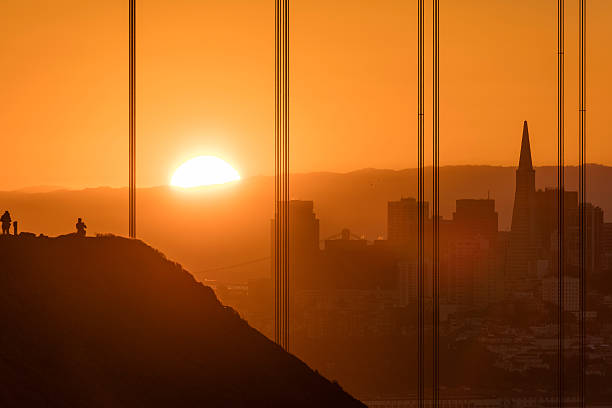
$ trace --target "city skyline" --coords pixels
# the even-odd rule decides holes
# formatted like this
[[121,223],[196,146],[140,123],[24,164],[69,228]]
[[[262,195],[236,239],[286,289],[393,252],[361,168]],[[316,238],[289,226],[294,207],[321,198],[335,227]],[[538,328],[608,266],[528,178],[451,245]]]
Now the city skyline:
[[[510,230],[500,230],[494,198],[458,198],[452,217],[439,219],[439,327],[444,344],[439,359],[445,378],[440,384],[442,392],[450,402],[457,393],[464,393],[463,401],[479,406],[495,407],[518,403],[512,396],[522,398],[522,403],[540,407],[554,403],[557,390],[554,377],[548,374],[558,369],[555,361],[561,353],[566,368],[565,387],[565,406],[578,406],[577,360],[581,350],[580,341],[588,343],[587,395],[594,400],[605,399],[602,387],[610,366],[607,342],[612,336],[608,321],[612,299],[607,281],[612,270],[612,222],[605,222],[603,209],[585,202],[585,259],[581,261],[579,254],[579,203],[577,191],[565,190],[563,286],[559,286],[558,233],[556,224],[558,191],[555,186],[536,189],[536,171],[533,166],[528,126],[525,121],[520,144]],[[328,237],[320,236],[319,230],[328,220],[318,217],[313,200],[292,200],[289,204],[291,219],[289,256],[292,275],[292,335],[295,339],[294,352],[326,369],[325,374],[339,378],[364,399],[386,406],[417,400],[415,373],[397,374],[411,357],[403,349],[431,352],[430,334],[435,326],[431,316],[434,301],[431,203],[407,196],[387,202],[387,232],[385,237],[368,240],[346,228]],[[242,289],[220,281],[211,281],[222,298],[234,306],[262,332],[270,335],[271,316],[264,306],[271,292],[274,268],[271,264],[269,279],[249,280]],[[377,357],[369,361],[367,369],[384,380],[372,385],[368,375],[348,368],[358,364],[347,361],[345,349],[355,350],[382,343],[386,348],[367,351]],[[453,361],[463,359],[449,350],[459,349],[480,362],[474,383],[469,382],[461,368],[456,371]],[[426,311],[423,329],[428,339],[423,350],[415,344],[417,307],[421,301]],[[419,239],[424,245],[423,275],[419,278],[417,247]],[[425,234],[417,235],[419,207],[424,208]],[[589,279],[586,288],[579,279],[582,261]],[[582,341],[579,327],[582,312],[588,328]],[[396,399],[376,398],[383,390],[392,393]],[[581,303],[582,289],[590,300],[583,310]],[[562,351],[556,346],[561,332],[564,340]],[[424,293],[418,291],[419,279],[424,279]],[[530,311],[525,315],[513,312],[522,308]],[[558,321],[557,311],[563,314],[564,320]]]

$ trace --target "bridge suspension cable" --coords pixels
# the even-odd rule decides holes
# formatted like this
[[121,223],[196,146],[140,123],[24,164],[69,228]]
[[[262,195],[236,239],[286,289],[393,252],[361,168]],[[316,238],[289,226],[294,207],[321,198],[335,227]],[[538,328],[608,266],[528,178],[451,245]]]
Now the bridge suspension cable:
[[433,133],[432,141],[433,151],[433,196],[432,204],[433,210],[432,217],[433,221],[432,272],[433,276],[432,301],[433,316],[432,320],[433,330],[433,349],[432,370],[433,374],[432,395],[432,408],[438,408],[439,404],[439,322],[440,315],[439,310],[439,223],[440,219],[439,214],[439,204],[440,200],[439,183],[440,179],[439,166],[439,68],[439,0],[433,0],[433,127],[432,125]]
[[274,325],[275,341],[285,349],[289,351],[290,299],[290,267],[289,244],[289,0],[275,0],[275,210],[274,233]]
[[136,238],[136,178],[135,174],[136,170],[136,148],[135,144],[136,126],[136,92],[135,88],[136,72],[136,8],[135,6],[136,0],[129,0],[129,184],[129,237]]
[[579,307],[579,407],[584,408],[585,404],[586,381],[585,377],[586,365],[585,347],[586,333],[586,302],[587,290],[586,286],[588,271],[586,256],[587,219],[586,212],[586,139],[586,0],[580,0],[579,9],[579,103],[579,265],[579,282],[580,286]]
[[558,160],[557,164],[558,182],[558,271],[558,323],[559,327],[558,334],[558,394],[557,396],[559,408],[564,407],[565,387],[565,365],[564,348],[565,332],[564,311],[565,307],[564,302],[565,240],[565,216],[564,205],[565,197],[564,138],[564,26],[565,22],[564,15],[564,0],[558,0]]
[[424,282],[425,278],[425,253],[424,248],[425,228],[425,213],[424,203],[425,199],[424,188],[424,97],[424,39],[425,35],[424,28],[424,0],[418,0],[418,178],[417,182],[418,198],[417,202],[418,222],[417,267],[418,305],[417,312],[418,316],[417,343],[418,362],[417,367],[418,372],[417,377],[417,384],[418,408],[424,408],[425,400],[425,361],[424,357],[425,339],[425,315],[424,292],[425,286]]

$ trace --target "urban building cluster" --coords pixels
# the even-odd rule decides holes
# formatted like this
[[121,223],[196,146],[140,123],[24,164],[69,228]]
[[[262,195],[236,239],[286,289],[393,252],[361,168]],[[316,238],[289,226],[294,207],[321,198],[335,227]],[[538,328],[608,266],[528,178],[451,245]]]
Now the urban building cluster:
[[[550,188],[536,190],[528,129],[525,121],[519,163],[516,173],[516,190],[510,231],[500,231],[494,199],[459,199],[451,219],[440,219],[440,290],[441,335],[448,352],[452,353],[454,345],[470,343],[482,354],[492,356],[492,370],[526,376],[550,372],[556,362],[558,325],[555,312],[558,301],[558,190]],[[426,308],[431,308],[432,281],[431,277],[432,221],[428,202],[419,203],[413,198],[402,198],[387,204],[387,238],[369,241],[344,229],[337,235],[321,239],[313,201],[290,201],[291,333],[295,351],[308,362],[314,360],[327,375],[347,383],[333,353],[325,354],[324,348],[344,341],[348,349],[357,344],[398,343],[415,336],[417,291],[417,226],[419,205],[428,216],[425,230]],[[565,195],[565,309],[568,316],[566,355],[570,360],[578,354],[576,315],[578,311],[580,287],[578,279],[578,193],[566,190]],[[589,367],[586,374],[603,378],[612,371],[609,363],[612,359],[612,325],[597,321],[598,313],[609,314],[612,298],[603,288],[588,287],[594,301],[587,305],[590,324],[587,338]],[[594,282],[612,272],[612,223],[605,223],[602,209],[587,202],[585,209],[587,222],[586,260],[588,281]],[[234,305],[250,323],[268,335],[272,334],[272,270],[271,278],[251,281],[243,293],[242,300],[234,299]],[[274,219],[270,237],[274,239]],[[392,366],[394,361],[380,362]],[[368,343],[362,339],[377,339]]]

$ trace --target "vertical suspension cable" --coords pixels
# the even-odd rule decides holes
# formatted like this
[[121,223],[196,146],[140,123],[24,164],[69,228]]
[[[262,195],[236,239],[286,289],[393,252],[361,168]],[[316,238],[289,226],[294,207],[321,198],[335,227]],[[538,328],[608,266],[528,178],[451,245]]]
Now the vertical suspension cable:
[[289,0],[275,0],[275,7],[275,208],[274,241],[274,329],[275,341],[285,349],[289,350],[290,300],[290,279],[289,272],[290,268],[289,245],[289,219],[290,215],[289,204],[289,72]]
[[136,37],[135,0],[130,0],[129,3],[129,237],[136,238],[136,207],[135,203],[136,187],[135,169],[136,155],[135,137],[136,129],[135,117],[136,115],[135,89],[136,69]]
[[283,120],[282,142],[281,140],[282,148],[281,158],[282,164],[282,196],[281,200],[282,204],[282,234],[282,255],[283,259],[282,274],[282,321],[281,325],[282,331],[281,335],[282,339],[281,344],[285,349],[286,335],[286,317],[287,310],[286,306],[287,300],[287,292],[286,285],[287,281],[286,270],[287,265],[286,248],[287,241],[286,240],[285,227],[287,214],[286,199],[285,195],[286,187],[286,174],[285,151],[286,119],[286,105],[285,94],[286,90],[285,63],[286,52],[285,31],[285,3],[283,0],[282,30],[282,71],[283,88],[282,103],[283,108],[282,115]]
[[274,339],[277,344],[281,344],[280,327],[280,300],[281,296],[280,285],[280,266],[281,262],[280,239],[280,157],[280,132],[281,128],[280,121],[281,117],[280,112],[281,101],[280,96],[280,86],[281,88],[280,76],[280,0],[276,0],[275,3],[275,143],[275,187],[274,236],[273,248],[274,254],[273,278],[274,282]]
[[285,206],[285,220],[284,224],[285,250],[284,254],[286,262],[285,271],[285,281],[284,285],[285,291],[285,325],[284,323],[285,337],[284,346],[285,350],[289,350],[289,335],[290,313],[290,280],[289,271],[290,267],[289,262],[289,245],[290,241],[289,236],[289,219],[290,215],[289,206],[289,202],[290,198],[289,193],[289,103],[289,0],[284,0],[284,8],[285,12],[283,29],[285,47],[284,58],[284,78],[285,82],[284,91],[284,120],[285,124],[284,141],[284,160],[285,168],[284,172],[285,180],[284,200]]
[[558,0],[558,161],[557,165],[558,177],[558,321],[559,327],[558,338],[558,408],[564,407],[564,390],[565,372],[564,349],[564,337],[565,333],[564,322],[564,280],[565,258],[565,242],[564,201],[565,197],[564,190],[564,84],[564,0]]
[[579,265],[580,302],[579,331],[579,404],[581,408],[585,408],[585,389],[586,385],[585,381],[586,361],[585,351],[586,325],[585,315],[586,311],[586,283],[587,275],[586,242],[588,228],[586,214],[586,0],[580,0],[579,9],[579,55],[580,53],[579,74],[580,78],[579,83],[579,197]]
[[433,0],[433,212],[432,216],[433,220],[433,292],[432,300],[433,305],[433,375],[432,404],[433,408],[438,408],[439,404],[439,196],[439,83],[439,0]]
[[417,246],[418,252],[417,256],[418,310],[418,343],[417,347],[418,357],[418,404],[419,408],[424,408],[424,391],[425,387],[424,368],[424,331],[425,326],[424,317],[424,223],[425,219],[424,196],[424,0],[418,0],[418,181],[417,179],[418,195],[417,205],[418,213],[418,242]]
[[286,187],[285,162],[285,137],[286,133],[285,98],[286,77],[285,76],[285,30],[285,1],[283,0],[282,4],[281,21],[282,25],[281,40],[281,66],[282,72],[281,76],[282,80],[282,112],[281,155],[281,198],[282,214],[281,229],[282,263],[281,272],[282,304],[281,309],[282,313],[281,330],[281,345],[285,349],[286,331],[285,325],[286,323],[286,303],[287,301],[286,296],[287,292],[286,287],[286,270],[287,264],[285,227],[287,212],[287,205],[285,194]]

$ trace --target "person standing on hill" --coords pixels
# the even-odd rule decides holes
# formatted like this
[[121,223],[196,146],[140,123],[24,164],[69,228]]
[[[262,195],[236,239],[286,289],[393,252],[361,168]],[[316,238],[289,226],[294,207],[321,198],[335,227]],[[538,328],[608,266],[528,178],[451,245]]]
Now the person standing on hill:
[[87,227],[80,217],[76,223],[77,235],[81,236],[85,236],[86,234],[86,229]]
[[2,226],[2,235],[9,235],[10,233],[10,229],[12,220],[9,212],[7,211],[6,210],[0,219]]

